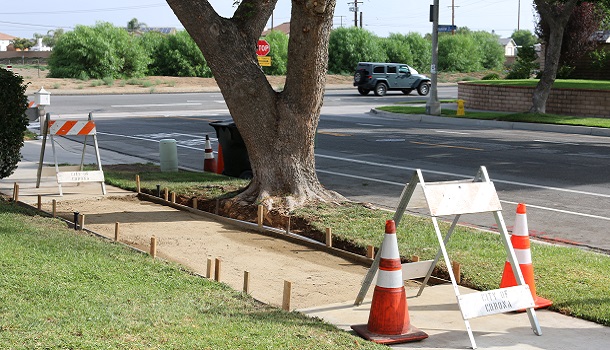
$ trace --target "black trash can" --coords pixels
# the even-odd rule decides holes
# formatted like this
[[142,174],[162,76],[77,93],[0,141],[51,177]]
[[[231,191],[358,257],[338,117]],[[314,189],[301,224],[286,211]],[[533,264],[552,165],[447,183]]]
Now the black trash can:
[[252,171],[246,146],[236,126],[232,119],[228,120],[216,121],[208,124],[215,128],[218,140],[222,148],[224,167],[222,174],[229,176],[249,179],[253,177]]

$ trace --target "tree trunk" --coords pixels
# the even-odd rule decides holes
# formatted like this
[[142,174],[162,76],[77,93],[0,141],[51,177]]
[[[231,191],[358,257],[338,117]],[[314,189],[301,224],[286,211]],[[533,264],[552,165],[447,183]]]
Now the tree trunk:
[[535,0],[534,2],[538,10],[540,17],[549,24],[550,33],[548,43],[546,43],[544,68],[539,82],[534,90],[532,100],[533,104],[529,112],[532,113],[545,113],[546,109],[546,103],[550,93],[553,84],[556,78],[560,56],[564,30],[569,19],[578,0],[567,0],[562,4],[552,3],[548,0]]
[[292,0],[287,76],[283,91],[277,92],[270,85],[257,61],[256,52],[257,41],[278,0],[242,0],[233,17],[229,19],[218,16],[207,0],[167,0],[169,5],[202,51],[223,95],[235,123],[246,144],[254,177],[248,188],[239,198],[248,202],[261,201],[269,207],[274,205],[293,208],[312,200],[335,200],[343,198],[334,192],[326,190],[320,183],[315,172],[314,139],[322,105],[328,58],[328,40],[332,26],[335,0]]

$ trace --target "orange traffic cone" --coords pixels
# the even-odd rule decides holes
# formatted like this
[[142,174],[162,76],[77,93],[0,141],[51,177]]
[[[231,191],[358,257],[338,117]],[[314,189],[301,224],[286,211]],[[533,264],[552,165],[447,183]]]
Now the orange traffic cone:
[[364,338],[380,344],[393,344],[424,340],[428,335],[410,324],[406,294],[402,277],[402,270],[397,243],[395,223],[392,219],[386,222],[384,239],[382,245],[378,276],[372,300],[368,323],[364,325],[354,325],[350,327]]
[[212,172],[216,173],[216,160],[215,162],[213,151],[210,140],[208,135],[206,135],[205,147],[204,164],[203,170],[205,171]]
[[222,147],[219,141],[218,146],[218,154],[216,168],[216,173],[221,175],[224,169],[224,159],[222,151]]
[[[535,309],[548,307],[552,305],[552,301],[536,296],[536,290],[533,265],[531,256],[529,234],[526,213],[526,205],[520,202],[517,207],[515,223],[511,237],[511,243],[514,249],[524,280],[529,287],[535,303]],[[500,288],[515,286],[517,285],[516,279],[514,275],[509,261],[506,261],[502,278]]]

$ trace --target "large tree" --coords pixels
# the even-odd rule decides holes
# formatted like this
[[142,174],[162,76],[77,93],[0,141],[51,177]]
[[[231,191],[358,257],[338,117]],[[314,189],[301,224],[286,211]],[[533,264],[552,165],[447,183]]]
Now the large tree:
[[218,15],[208,0],[166,0],[173,11],[200,48],[213,73],[235,123],[246,144],[254,176],[248,187],[237,199],[250,203],[260,201],[268,207],[293,208],[312,200],[322,200],[326,201],[340,199],[340,195],[325,189],[320,183],[315,172],[314,139],[322,105],[328,60],[328,44],[336,0],[292,0],[292,8],[288,49],[288,64],[284,88],[282,92],[275,91],[269,83],[257,61],[256,52],[257,42],[278,0],[241,0],[231,18],[224,18]]
[[534,90],[532,101],[533,104],[530,110],[531,113],[545,113],[547,100],[556,77],[560,56],[564,30],[574,8],[580,0],[534,0],[534,5],[537,10],[541,20],[547,23],[549,30],[548,37],[545,48],[545,53],[544,68],[539,82]]

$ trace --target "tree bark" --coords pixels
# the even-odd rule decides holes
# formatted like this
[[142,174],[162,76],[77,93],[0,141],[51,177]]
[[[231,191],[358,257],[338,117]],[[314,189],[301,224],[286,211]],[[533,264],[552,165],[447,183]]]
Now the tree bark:
[[545,47],[545,57],[544,68],[539,82],[534,90],[532,100],[532,106],[529,113],[545,113],[546,109],[546,103],[550,93],[553,84],[556,78],[561,51],[564,30],[574,8],[579,0],[554,1],[555,0],[534,0],[536,7],[541,18],[549,24],[549,39]]
[[223,18],[218,15],[207,0],[167,0],[169,5],[202,51],[223,95],[235,123],[247,147],[254,177],[247,189],[238,198],[250,202],[261,201],[269,207],[274,206],[293,208],[312,200],[334,200],[343,199],[340,195],[325,189],[320,183],[315,172],[314,140],[322,104],[328,60],[328,43],[336,0],[293,0],[288,51],[288,63],[286,81],[283,91],[278,92],[270,85],[258,63],[256,52],[257,41],[278,0],[242,0],[231,19]]

